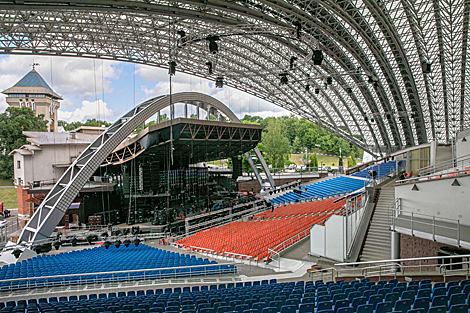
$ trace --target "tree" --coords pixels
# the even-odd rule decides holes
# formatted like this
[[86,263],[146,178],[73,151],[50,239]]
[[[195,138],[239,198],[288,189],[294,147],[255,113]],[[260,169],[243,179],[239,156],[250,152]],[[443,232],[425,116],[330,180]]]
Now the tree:
[[318,167],[318,162],[317,155],[318,154],[314,153],[309,156],[310,162],[309,166],[312,167]]
[[302,152],[303,148],[302,143],[299,137],[296,136],[292,144],[292,151],[295,152]]
[[69,131],[74,130],[82,126],[101,127],[103,126],[108,127],[112,124],[103,120],[92,119],[88,119],[85,123],[83,123],[79,121],[67,123],[66,121],[60,120],[58,122],[58,126],[63,126],[65,131]]
[[291,149],[288,138],[284,134],[285,126],[283,122],[274,118],[269,118],[268,123],[262,135],[262,143],[265,148],[264,151],[267,157],[269,163],[275,168],[283,168],[287,160],[289,160],[289,156]]
[[350,168],[354,166],[353,163],[353,161],[352,156],[349,156],[348,161],[348,168]]
[[0,115],[0,151],[3,153],[0,153],[0,178],[5,179],[13,179],[13,156],[7,155],[13,150],[21,147],[22,145],[27,144],[26,137],[22,132],[25,131],[47,131],[47,126],[46,128],[47,121],[43,120],[43,115],[35,116],[33,111],[31,109],[24,107],[22,108],[10,107],[5,110],[5,112]]

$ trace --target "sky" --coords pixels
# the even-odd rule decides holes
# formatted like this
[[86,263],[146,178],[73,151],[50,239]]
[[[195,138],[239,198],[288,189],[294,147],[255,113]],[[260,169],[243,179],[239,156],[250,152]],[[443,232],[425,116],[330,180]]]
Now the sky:
[[[36,69],[54,91],[64,99],[59,110],[59,119],[67,122],[84,121],[94,118],[112,122],[136,105],[150,98],[160,95],[169,93],[169,81],[168,70],[148,66],[122,62],[65,57],[31,56],[9,55],[0,57],[0,91],[5,90],[15,84],[32,69],[33,62],[39,64]],[[214,82],[178,72],[172,78],[172,92],[193,91],[207,94],[219,100],[226,105],[241,119],[245,114],[258,115],[264,117],[289,115],[290,112],[263,100],[230,87],[216,88]],[[0,112],[4,111],[7,107],[4,93],[0,95]],[[182,106],[176,106],[175,111],[176,117],[183,115]],[[189,114],[196,112],[193,107]]]

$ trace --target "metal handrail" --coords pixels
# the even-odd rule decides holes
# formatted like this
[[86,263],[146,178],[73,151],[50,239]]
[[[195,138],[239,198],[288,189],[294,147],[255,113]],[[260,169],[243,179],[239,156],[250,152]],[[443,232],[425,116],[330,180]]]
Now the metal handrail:
[[441,256],[428,257],[414,258],[392,259],[385,260],[369,261],[356,262],[346,263],[336,263],[335,266],[337,267],[348,266],[357,266],[371,264],[383,263],[398,262],[416,261],[435,260],[443,259],[462,258],[470,258],[470,254],[465,254],[467,255],[463,255]]
[[[331,270],[331,280],[334,281],[337,276],[338,278],[338,272],[336,268],[332,267],[331,268],[321,269],[309,272],[309,278],[313,279],[320,274],[320,279],[324,280],[323,279],[324,272],[328,274]],[[336,272],[336,276],[335,274]]]
[[[432,226],[432,237],[434,241],[436,237],[436,228],[441,229],[446,229],[456,231],[456,235],[457,245],[460,246],[460,236],[461,238],[460,229],[460,220],[453,219],[442,217],[437,217],[437,221],[448,222],[452,223],[456,225],[456,227],[452,227],[441,225],[436,225],[436,216],[422,213],[418,213],[411,211],[403,210],[399,204],[401,199],[397,198],[392,206],[389,208],[391,220],[391,227],[394,232],[396,229],[396,220],[402,220],[411,223],[411,234],[414,235],[414,227],[415,223],[418,224]],[[427,222],[423,221],[418,221],[414,219],[415,216],[427,218],[432,220],[432,223]],[[411,217],[408,219],[400,215],[401,212],[409,215],[403,215]],[[392,207],[395,206],[395,208]]]
[[[176,277],[188,277],[204,275],[231,273],[236,273],[237,269],[235,263],[220,263],[218,264],[210,264],[191,266],[133,270],[75,274],[59,275],[36,277],[20,278],[16,278],[4,280],[0,280],[0,290],[9,289],[7,290],[63,285],[84,284],[100,282],[131,281],[151,279],[158,279]],[[141,275],[130,275],[134,273]],[[104,277],[110,275],[112,277]],[[181,272],[177,271],[184,270]]]
[[[378,275],[379,273],[379,280],[382,274],[382,268],[391,266],[392,268],[391,267],[390,271],[394,271],[394,275],[396,278],[396,272],[397,272],[396,268],[400,268],[400,272],[403,273],[403,268],[401,264],[396,262],[390,262],[392,263],[373,266],[367,267],[362,269],[362,276],[367,277],[372,277],[373,275],[367,276],[370,274],[368,270],[378,268],[379,270]],[[375,273],[377,272],[373,272],[371,273]]]
[[455,170],[445,172],[433,173],[425,175],[426,176],[413,177],[397,181],[400,184],[404,184],[414,182],[421,182],[428,181],[433,179],[437,176],[443,176],[440,178],[453,177],[457,177],[461,175],[468,175],[467,172],[470,172],[470,169],[461,169],[453,171]]
[[[361,216],[360,221],[356,229],[353,240],[352,240],[347,252],[347,257],[350,257],[353,248],[358,240],[358,233],[360,233],[356,230],[362,227],[363,227],[364,219],[364,211]],[[367,208],[367,207],[369,204],[370,195],[369,197],[367,194],[364,204],[360,209],[356,209],[356,211]]]
[[446,170],[451,168],[457,166],[456,164],[459,162],[462,162],[462,167],[464,161],[469,161],[469,166],[470,164],[470,154],[469,154],[462,156],[444,161],[437,164],[421,168],[417,170],[418,174],[422,173],[423,172],[428,172],[428,174],[432,174],[437,172],[440,171]]
[[451,272],[458,272],[457,276],[458,275],[461,274],[463,270],[462,269],[458,269],[452,270],[454,269],[448,270],[447,271],[447,267],[449,266],[460,265],[467,265],[465,271],[466,275],[466,279],[468,279],[469,275],[470,267],[470,259],[467,261],[459,262],[448,264],[441,264],[439,267],[439,273],[443,274],[442,273],[443,268],[444,270],[444,275],[443,273],[444,279],[444,283],[445,281],[447,276],[453,276],[447,274],[448,271]]

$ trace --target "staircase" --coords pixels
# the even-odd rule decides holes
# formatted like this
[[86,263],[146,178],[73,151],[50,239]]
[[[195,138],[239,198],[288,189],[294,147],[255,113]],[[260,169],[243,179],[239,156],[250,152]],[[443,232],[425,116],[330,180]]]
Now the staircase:
[[394,180],[381,187],[380,193],[375,210],[372,217],[369,230],[366,236],[365,243],[360,257],[360,261],[368,261],[390,259],[391,255],[391,235],[389,230],[390,226],[389,219],[389,208],[393,203],[395,199]]

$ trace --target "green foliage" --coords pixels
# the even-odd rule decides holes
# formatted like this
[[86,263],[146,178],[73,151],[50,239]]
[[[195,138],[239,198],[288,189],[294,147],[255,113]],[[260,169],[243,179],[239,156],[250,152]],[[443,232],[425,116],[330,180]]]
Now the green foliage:
[[275,168],[283,168],[287,161],[289,161],[289,155],[291,151],[290,144],[288,138],[284,135],[285,126],[285,122],[282,120],[277,120],[274,118],[267,118],[268,122],[262,135],[262,143],[265,149],[264,149],[268,162]]
[[357,162],[354,154],[351,154],[348,159],[348,167],[352,167],[356,166]]
[[261,125],[264,120],[263,118],[259,116],[255,116],[245,115],[241,121],[244,124],[248,124]]
[[13,179],[13,156],[7,155],[13,150],[19,148],[26,143],[27,145],[26,136],[21,132],[26,131],[47,131],[46,124],[48,122],[43,120],[43,115],[35,116],[33,111],[31,109],[24,107],[22,108],[10,107],[5,110],[5,112],[0,115],[0,150],[4,153],[0,153],[0,179]]
[[[169,116],[168,118],[167,114],[161,114],[160,118],[160,122],[162,123],[167,121],[169,120]],[[145,126],[146,128],[153,125],[158,124],[156,120],[153,120],[148,123],[145,124]],[[142,131],[142,125],[139,125],[134,132],[135,133],[140,133],[138,132]]]
[[58,126],[63,126],[65,131],[69,131],[74,130],[80,127],[81,126],[102,127],[103,125],[107,127],[111,125],[111,123],[101,120],[93,119],[89,119],[84,123],[83,123],[79,121],[68,123],[66,121],[60,120],[58,122]]
[[310,162],[309,167],[318,167],[318,160],[317,155],[316,153],[312,153],[314,154],[309,155]]

